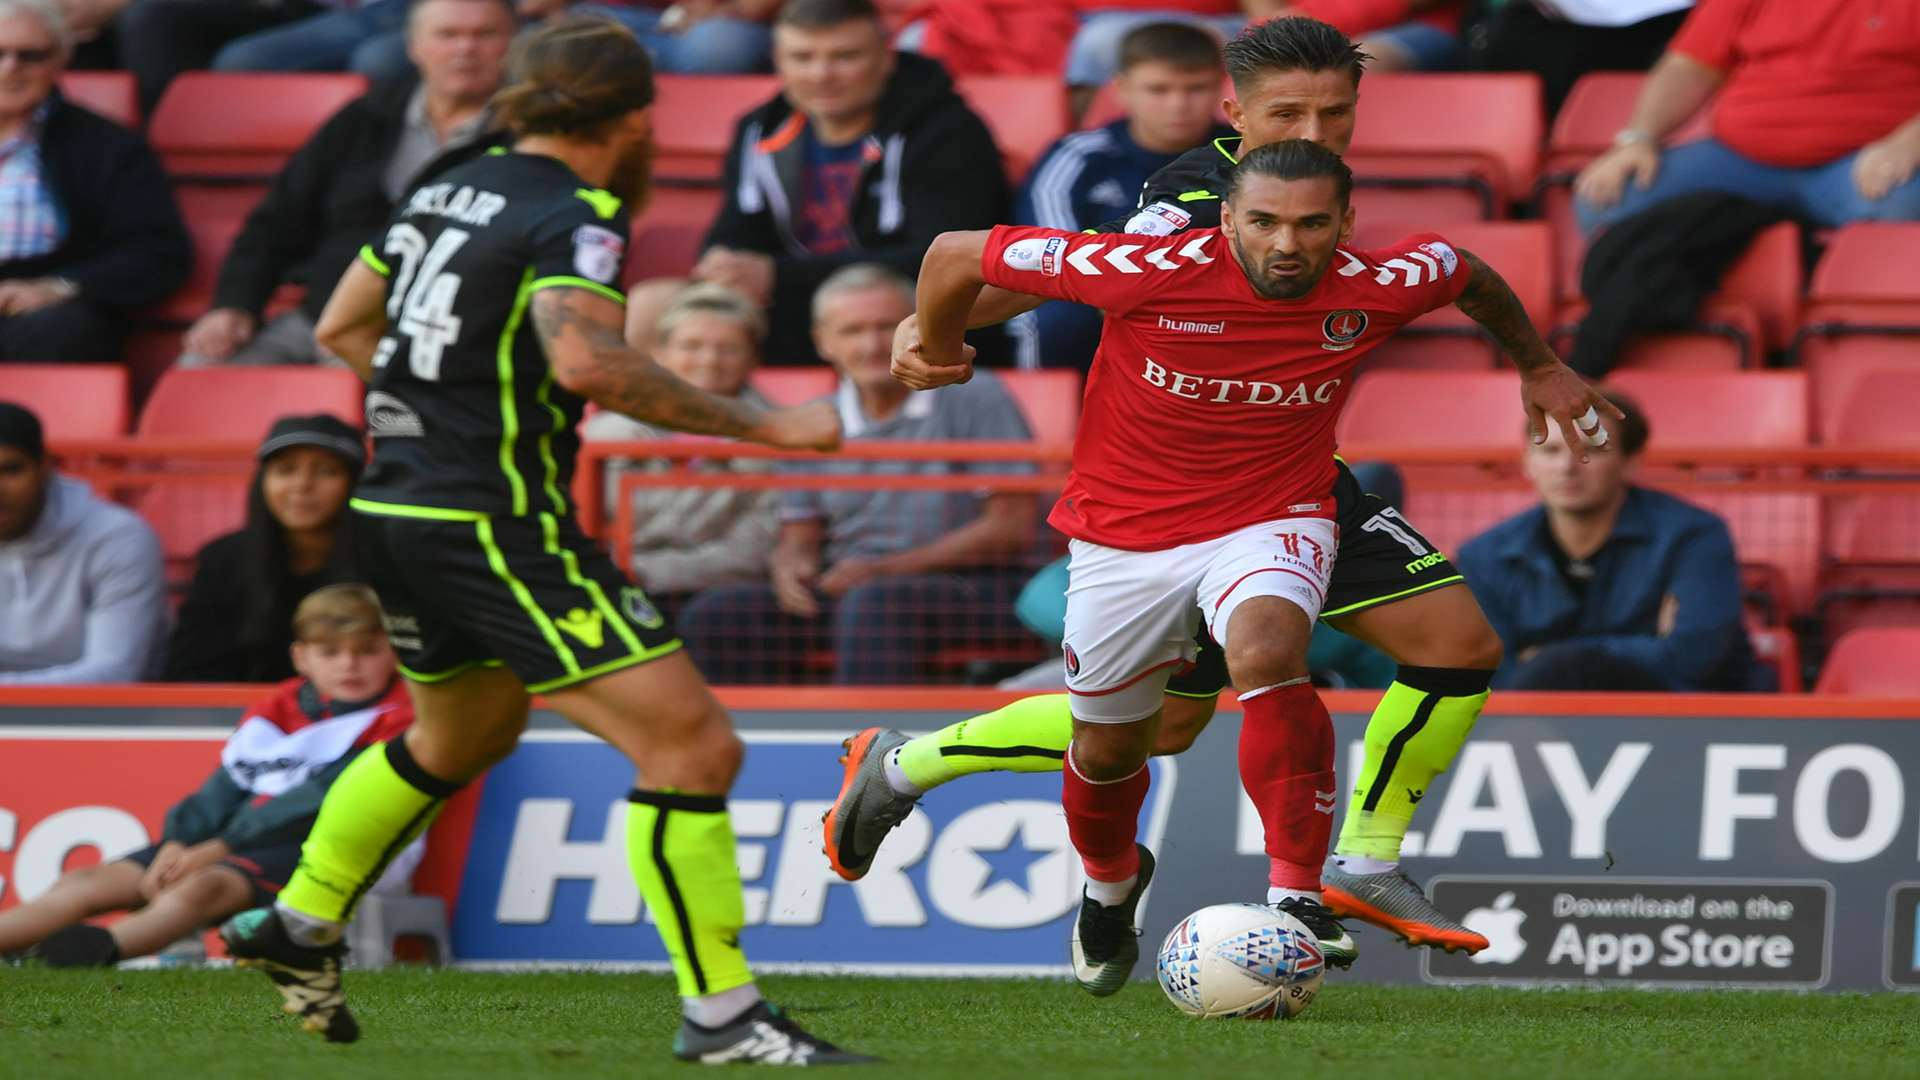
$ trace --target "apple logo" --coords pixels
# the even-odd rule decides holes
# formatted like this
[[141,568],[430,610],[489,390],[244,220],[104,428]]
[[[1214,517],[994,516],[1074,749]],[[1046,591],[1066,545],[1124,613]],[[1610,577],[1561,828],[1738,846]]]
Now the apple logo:
[[1520,925],[1527,917],[1525,912],[1512,908],[1516,895],[1511,891],[1505,891],[1495,898],[1491,907],[1477,908],[1467,913],[1462,921],[1469,928],[1485,936],[1489,942],[1489,947],[1471,955],[1471,961],[1476,964],[1510,964],[1520,958],[1528,946],[1520,931]]

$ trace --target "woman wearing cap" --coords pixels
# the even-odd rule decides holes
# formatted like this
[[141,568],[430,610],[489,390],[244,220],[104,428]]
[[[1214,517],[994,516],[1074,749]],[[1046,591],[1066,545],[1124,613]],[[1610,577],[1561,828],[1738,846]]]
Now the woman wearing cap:
[[291,615],[303,597],[324,585],[362,581],[348,527],[347,500],[365,460],[361,434],[334,416],[316,415],[281,418],[260,446],[243,528],[209,542],[198,554],[196,570],[168,646],[162,677],[169,681],[220,682],[268,682],[291,678]]

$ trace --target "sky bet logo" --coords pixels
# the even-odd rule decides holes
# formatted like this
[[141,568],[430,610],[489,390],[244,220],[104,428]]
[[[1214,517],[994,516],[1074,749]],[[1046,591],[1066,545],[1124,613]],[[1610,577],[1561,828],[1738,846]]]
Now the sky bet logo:
[[[1081,869],[1068,841],[1056,777],[991,774],[937,790],[891,835],[867,877],[855,884],[837,878],[821,851],[821,819],[839,785],[838,733],[747,733],[748,760],[729,803],[744,887],[747,927],[741,941],[755,964],[947,972],[1059,970],[1068,961],[1064,945],[1082,888]],[[565,732],[531,737],[487,778],[455,919],[456,952],[464,959],[498,962],[664,963],[665,954],[628,869],[624,830],[632,768],[613,749]],[[1154,844],[1153,823],[1164,822],[1174,788],[1174,771],[1156,763],[1150,800],[1142,815]]]

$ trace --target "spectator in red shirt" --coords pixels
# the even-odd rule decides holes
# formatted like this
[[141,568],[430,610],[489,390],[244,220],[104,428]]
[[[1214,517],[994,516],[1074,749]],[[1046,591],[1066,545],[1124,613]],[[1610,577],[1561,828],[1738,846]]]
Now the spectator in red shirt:
[[[1576,180],[1577,208],[1583,229],[1591,232],[1670,198],[1703,190],[1720,191],[1788,210],[1825,227],[1855,220],[1920,220],[1920,26],[1920,6],[1898,0],[1837,0],[1817,5],[1789,0],[1700,0],[1650,74],[1628,126],[1617,134],[1615,147],[1588,166]],[[1659,144],[1711,100],[1711,137],[1663,151]]]

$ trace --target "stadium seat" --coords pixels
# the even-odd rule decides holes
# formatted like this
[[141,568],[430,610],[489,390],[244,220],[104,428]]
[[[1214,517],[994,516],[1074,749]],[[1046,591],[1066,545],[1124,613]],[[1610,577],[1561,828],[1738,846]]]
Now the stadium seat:
[[1347,158],[1361,187],[1432,188],[1471,192],[1480,203],[1480,218],[1504,217],[1510,205],[1530,192],[1537,173],[1544,130],[1538,77],[1528,73],[1412,74],[1384,73],[1367,78],[1364,89],[1365,102]]
[[1748,591],[1764,594],[1775,621],[1812,609],[1820,578],[1824,510],[1819,496],[1802,492],[1756,491],[1741,490],[1738,484],[1727,484],[1726,490],[1692,487],[1675,492],[1679,497],[1719,515],[1727,523],[1739,562],[1747,571]]
[[228,186],[190,185],[177,190],[176,197],[194,247],[192,271],[186,284],[165,300],[149,309],[146,315],[163,323],[184,325],[200,317],[210,308],[222,263],[263,190],[257,186]]
[[280,170],[287,158],[338,110],[367,91],[365,78],[351,73],[258,73],[189,71],[172,80],[154,111],[147,135],[167,172],[176,179],[269,179]]
[[362,425],[364,388],[358,377],[344,368],[312,366],[254,366],[171,370],[162,376],[141,412],[134,433],[140,437],[194,439],[252,444],[263,438],[273,422],[284,415],[330,413],[358,428]]
[[1815,693],[1908,696],[1920,694],[1920,665],[1914,664],[1914,656],[1920,652],[1920,627],[1862,627],[1848,632],[1838,639],[1828,654],[1814,689]]
[[1920,337],[1863,334],[1832,337],[1822,335],[1803,339],[1798,350],[1801,367],[1809,377],[1816,429],[1824,441],[1838,430],[1839,415],[1861,378],[1867,374],[1884,370],[1898,371],[1920,369]]
[[[1553,313],[1551,234],[1547,228],[1539,222],[1460,222],[1437,229],[1455,246],[1472,252],[1497,270],[1509,283],[1536,325],[1544,334]],[[1366,370],[1389,367],[1466,370],[1491,369],[1502,361],[1498,348],[1471,319],[1454,307],[1448,306],[1418,318],[1364,360]],[[1356,217],[1355,248],[1372,250],[1387,247],[1405,236],[1406,232]]]
[[1082,397],[1082,380],[1079,371],[1056,369],[1029,371],[1006,371],[998,373],[1009,394],[1021,408],[1035,441],[1043,443],[1069,442],[1073,438],[1080,412]]
[[1920,329],[1920,223],[1871,222],[1848,225],[1834,232],[1823,256],[1816,266],[1808,290],[1807,327],[1842,326],[1863,328],[1892,327],[1902,329]]
[[[1539,505],[1537,497],[1530,488],[1518,485],[1494,486],[1481,482],[1475,486],[1449,485],[1416,482],[1408,487],[1402,507],[1405,516],[1441,551],[1456,557],[1465,543],[1494,525]],[[1515,444],[1519,445],[1517,424]]]
[[1644,410],[1652,429],[1652,445],[1664,451],[1728,448],[1798,448],[1810,444],[1810,428],[1806,375],[1797,371],[1708,372],[1631,370],[1614,372],[1606,382],[1634,398]]
[[655,187],[643,212],[632,219],[626,278],[629,283],[660,277],[683,276],[689,273],[698,260],[707,233],[722,207],[723,193],[714,188],[676,187]]
[[114,438],[126,435],[129,418],[129,375],[125,365],[106,363],[8,363],[0,366],[0,399],[25,406],[39,416],[46,439],[52,444],[67,440]]
[[1073,129],[1065,88],[1056,74],[1039,75],[962,76],[956,80],[956,90],[986,124],[1001,154],[1003,166],[1011,184],[1018,185],[1053,142]]
[[824,365],[788,367],[762,367],[755,371],[751,379],[751,385],[775,405],[784,406],[799,404],[825,397],[833,393],[837,385],[837,376],[833,369]]
[[1861,373],[1834,412],[1826,414],[1828,426],[1820,432],[1821,441],[1830,446],[1873,447],[1920,447],[1920,425],[1915,424],[1915,408],[1920,399],[1920,363],[1896,369],[1879,369]]
[[661,75],[656,77],[657,97],[652,112],[655,147],[654,180],[665,183],[719,185],[725,160],[739,119],[781,93],[774,76],[754,75]]
[[1422,371],[1393,369],[1367,373],[1355,383],[1337,426],[1339,443],[1381,450],[1473,447],[1518,451],[1524,423],[1517,378],[1510,372]]
[[68,101],[75,103],[129,128],[139,128],[141,119],[136,80],[130,71],[68,71],[61,74],[59,81],[60,92]]

